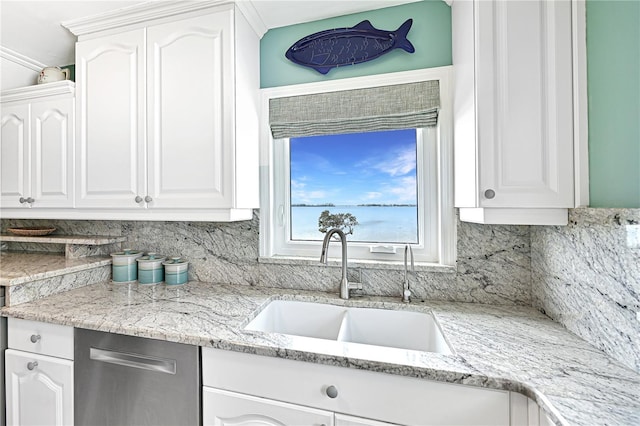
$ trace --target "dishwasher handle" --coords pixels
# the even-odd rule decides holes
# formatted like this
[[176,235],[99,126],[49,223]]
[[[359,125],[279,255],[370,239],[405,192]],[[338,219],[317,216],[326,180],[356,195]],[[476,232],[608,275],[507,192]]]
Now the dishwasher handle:
[[89,357],[91,360],[124,366],[169,374],[176,374],[176,360],[153,357],[146,355],[120,352],[95,348],[91,347]]

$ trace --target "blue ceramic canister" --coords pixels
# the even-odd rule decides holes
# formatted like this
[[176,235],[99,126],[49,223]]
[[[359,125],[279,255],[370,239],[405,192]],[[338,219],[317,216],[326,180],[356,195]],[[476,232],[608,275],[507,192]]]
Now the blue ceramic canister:
[[126,249],[120,252],[111,253],[112,259],[112,278],[113,282],[131,282],[137,280],[137,264],[136,259],[142,256],[144,252]]
[[164,279],[164,270],[162,264],[166,259],[166,257],[158,255],[155,253],[151,252],[146,256],[144,256],[137,259],[138,265],[138,280],[139,284],[156,284],[162,282]]
[[188,261],[183,260],[179,257],[173,257],[169,260],[163,262],[165,269],[165,283],[168,285],[176,285],[185,284],[188,280]]

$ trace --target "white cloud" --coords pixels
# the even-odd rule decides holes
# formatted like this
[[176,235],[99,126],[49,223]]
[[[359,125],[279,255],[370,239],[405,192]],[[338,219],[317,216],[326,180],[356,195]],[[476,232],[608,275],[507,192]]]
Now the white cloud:
[[398,176],[402,176],[416,169],[416,151],[412,148],[409,148],[389,153],[392,157],[381,161],[374,165],[376,169],[393,177]]
[[291,180],[291,185],[292,189],[301,189],[305,187],[307,183],[301,182],[298,180]]
[[416,170],[416,151],[414,147],[407,147],[405,148],[397,148],[388,150],[386,153],[373,156],[364,160],[357,164],[357,166],[363,169],[370,168],[392,177],[403,176]]
[[297,189],[292,189],[292,193],[291,196],[292,200],[296,203],[311,203],[326,199],[328,194],[326,191],[320,190],[309,191],[305,191],[301,189],[295,190]]
[[414,176],[406,176],[408,177],[403,177],[397,180],[394,185],[385,189],[385,192],[395,195],[395,201],[393,202],[400,203],[412,203],[412,204],[417,202],[417,193],[416,180]]
[[370,192],[366,193],[366,198],[370,200],[373,199],[380,198],[383,194],[380,192]]

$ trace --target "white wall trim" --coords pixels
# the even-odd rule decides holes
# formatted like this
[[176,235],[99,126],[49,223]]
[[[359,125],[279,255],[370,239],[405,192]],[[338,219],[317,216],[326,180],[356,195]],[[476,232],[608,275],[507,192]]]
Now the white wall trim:
[[48,98],[52,96],[63,95],[75,95],[75,83],[68,80],[29,86],[1,91],[2,97],[1,102],[3,103],[17,101],[22,101],[40,98],[44,97]]
[[39,72],[47,66],[47,65],[11,49],[7,48],[3,46],[0,46],[0,58],[13,62],[30,70],[34,71]]
[[392,73],[302,84],[261,89],[260,152],[260,180],[261,184],[260,205],[260,257],[274,257],[275,224],[280,221],[279,214],[273,211],[274,201],[274,192],[272,188],[275,177],[271,161],[274,155],[274,143],[269,124],[269,99],[296,95],[301,95],[384,86],[418,81],[439,80],[441,93],[445,93],[449,96],[441,96],[440,125],[438,161],[438,186],[446,189],[439,192],[439,230],[438,265],[454,265],[456,258],[456,219],[453,204],[453,126],[452,109],[453,77],[452,66],[439,67]]
[[252,1],[236,1],[236,6],[244,16],[258,36],[260,38],[262,38],[269,28],[265,24],[255,7]]
[[588,144],[588,107],[586,28],[586,0],[572,0],[572,33],[573,67],[574,143],[575,191],[575,207],[589,207],[589,167]]

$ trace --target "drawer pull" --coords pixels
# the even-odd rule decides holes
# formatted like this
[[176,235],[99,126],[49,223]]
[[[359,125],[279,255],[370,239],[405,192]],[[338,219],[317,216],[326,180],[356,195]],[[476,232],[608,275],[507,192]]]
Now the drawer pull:
[[27,365],[27,369],[29,370],[33,370],[38,366],[38,362],[36,361],[32,361],[34,362],[29,362]]
[[31,334],[30,341],[33,343],[37,343],[41,338],[41,336],[39,335],[33,334],[32,336]]
[[326,392],[327,396],[332,399],[337,397],[338,395],[338,391],[336,387],[332,385],[328,387],[327,386]]

